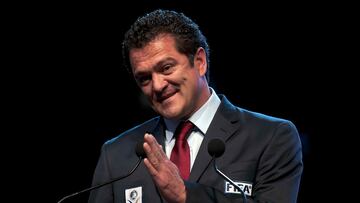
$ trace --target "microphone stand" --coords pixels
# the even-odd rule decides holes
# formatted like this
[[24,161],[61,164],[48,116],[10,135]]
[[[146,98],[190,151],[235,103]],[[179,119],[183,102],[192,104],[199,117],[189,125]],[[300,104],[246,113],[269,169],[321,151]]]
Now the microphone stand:
[[229,182],[241,192],[242,194],[243,203],[246,203],[247,202],[245,193],[243,191],[234,181],[229,178],[217,168],[215,155],[213,158],[214,160],[214,165],[215,171]]
[[142,160],[142,157],[140,157],[134,168],[127,174],[124,176],[119,177],[112,180],[111,181],[96,185],[86,189],[80,191],[66,196],[64,197],[56,203],[60,203],[69,198],[85,192],[93,190],[108,184],[110,184],[116,181],[127,177],[131,175],[137,168],[140,164]]

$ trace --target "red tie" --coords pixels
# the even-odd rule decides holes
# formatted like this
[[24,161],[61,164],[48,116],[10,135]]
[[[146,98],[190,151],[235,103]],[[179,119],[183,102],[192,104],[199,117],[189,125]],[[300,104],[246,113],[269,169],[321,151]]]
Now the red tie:
[[170,159],[172,162],[176,164],[180,171],[180,174],[184,180],[187,180],[190,174],[190,149],[187,140],[187,138],[191,131],[194,125],[189,121],[185,121],[187,122],[181,122],[178,126],[174,134],[175,139],[176,139],[174,148],[173,148]]

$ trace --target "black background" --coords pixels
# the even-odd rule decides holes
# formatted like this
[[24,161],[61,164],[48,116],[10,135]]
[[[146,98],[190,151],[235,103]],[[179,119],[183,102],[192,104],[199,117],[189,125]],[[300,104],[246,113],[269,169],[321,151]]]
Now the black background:
[[[346,50],[342,45],[348,43],[347,36],[348,27],[343,8],[336,5],[307,3],[268,4],[256,3],[251,5],[224,1],[213,3],[186,1],[158,1],[135,1],[124,4],[88,3],[47,3],[13,5],[5,20],[9,26],[6,40],[9,44],[5,55],[9,60],[3,75],[4,99],[3,105],[6,118],[6,140],[3,147],[11,156],[4,155],[9,172],[15,172],[12,190],[18,191],[12,198],[34,199],[40,202],[56,202],[62,197],[90,186],[93,172],[99,155],[101,145],[107,140],[155,115],[142,101],[141,93],[132,79],[122,67],[121,46],[123,35],[138,16],[157,8],[173,9],[183,12],[197,23],[207,38],[211,50],[210,83],[217,93],[225,94],[233,103],[247,109],[291,120],[298,128],[302,139],[304,151],[304,171],[298,201],[302,203],[325,198],[334,199],[340,196],[334,191],[328,193],[327,188],[334,184],[334,171],[344,167],[332,163],[340,158],[332,155],[342,150],[341,144],[347,133],[336,128],[344,122],[334,115],[346,110],[351,100],[347,95],[354,82],[351,72],[345,70],[348,66]],[[87,193],[66,202],[86,202]],[[346,102],[339,109],[339,101]],[[332,178],[324,174],[329,172]]]

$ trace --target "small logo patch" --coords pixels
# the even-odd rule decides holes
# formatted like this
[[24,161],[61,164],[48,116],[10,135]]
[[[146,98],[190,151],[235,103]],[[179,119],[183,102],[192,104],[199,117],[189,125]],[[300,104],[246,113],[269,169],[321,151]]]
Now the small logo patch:
[[135,188],[130,188],[125,190],[125,199],[126,203],[142,203],[142,187],[137,187]]
[[[251,183],[243,182],[236,182],[234,181],[247,196],[251,196],[252,192],[252,185]],[[227,181],[225,181],[225,193],[240,194],[242,194],[241,193],[238,188],[237,188],[229,182]]]

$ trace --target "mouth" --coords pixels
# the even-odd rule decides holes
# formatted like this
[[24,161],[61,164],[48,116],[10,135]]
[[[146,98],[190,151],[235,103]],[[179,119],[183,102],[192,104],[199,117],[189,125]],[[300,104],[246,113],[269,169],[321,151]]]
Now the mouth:
[[164,92],[156,96],[156,101],[160,103],[161,103],[168,99],[177,93],[177,91],[175,90],[173,91]]

